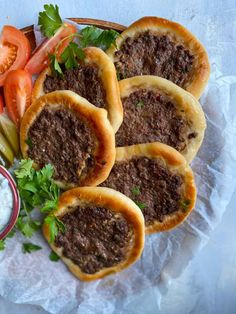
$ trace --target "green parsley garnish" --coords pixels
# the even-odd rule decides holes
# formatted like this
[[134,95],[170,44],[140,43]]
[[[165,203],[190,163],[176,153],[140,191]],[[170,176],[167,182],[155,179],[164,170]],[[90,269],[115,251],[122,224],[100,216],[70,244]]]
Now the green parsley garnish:
[[53,251],[52,250],[49,256],[49,258],[52,262],[56,262],[61,258]]
[[31,149],[33,146],[33,144],[31,139],[29,138],[25,140],[25,142]]
[[81,30],[80,35],[81,35],[80,42],[81,47],[84,48],[88,46],[92,46],[99,47],[104,50],[108,49],[113,43],[115,46],[115,41],[119,34],[117,31],[111,29],[109,30],[103,30],[98,28],[94,26],[88,26]]
[[63,72],[59,63],[55,54],[48,54],[49,59],[50,63],[50,68],[53,76],[59,75],[63,75]]
[[60,190],[53,180],[53,175],[54,171],[52,165],[47,165],[40,170],[36,171],[33,167],[33,162],[30,158],[26,160],[21,160],[19,167],[15,170],[15,174],[21,200],[21,210],[17,221],[16,228],[25,236],[29,238],[39,229],[41,225],[40,221],[33,219],[31,213],[34,208],[38,208],[42,213],[50,215],[45,219],[45,223],[49,225],[50,235],[51,240],[54,241],[55,237],[59,231],[64,231],[64,226],[62,222],[52,214],[56,209],[58,204],[59,194]]
[[144,102],[142,100],[140,101],[136,104],[137,108],[143,108],[144,104]]
[[146,204],[139,201],[135,201],[136,204],[141,210],[146,208],[148,206]]
[[[80,33],[76,33],[69,35],[61,40],[57,45],[53,54],[49,54],[50,67],[53,75],[63,75],[63,71],[61,65],[63,64],[65,69],[70,69],[74,68],[79,67],[78,60],[84,60],[85,55],[82,49],[88,46],[92,46],[99,47],[104,50],[108,49],[113,43],[115,46],[115,41],[119,33],[112,29],[108,30],[103,30],[98,28],[94,26],[88,26],[81,30]],[[44,5],[44,11],[39,13],[38,22],[41,31],[45,36],[49,38],[53,36],[56,32],[63,24],[63,22],[59,14],[59,10],[58,6],[50,4],[51,5]],[[58,49],[64,41],[69,39],[70,37],[72,40],[64,50],[61,55],[59,62],[58,55]],[[77,37],[79,38],[79,45],[73,40]]]
[[61,56],[62,63],[65,64],[65,68],[68,69],[70,69],[78,67],[78,63],[77,59],[82,60],[84,60],[85,56],[85,55],[84,51],[80,48],[78,46],[75,42],[71,42],[65,49]]
[[24,254],[29,253],[31,253],[35,251],[37,251],[43,249],[39,246],[29,242],[25,243],[23,243],[22,247],[22,251]]
[[40,27],[40,29],[44,36],[48,37],[49,38],[53,36],[56,32],[63,24],[62,20],[59,14],[59,9],[57,5],[55,5],[55,6],[51,4],[49,5],[45,4],[47,5],[44,5],[44,11],[40,12],[39,11],[38,24]]
[[136,196],[140,195],[141,191],[140,193],[140,188],[138,186],[134,186],[131,190],[132,194],[135,196]]
[[45,225],[46,223],[49,227],[50,237],[50,242],[54,242],[56,236],[58,235],[59,231],[63,232],[64,234],[65,230],[65,226],[62,221],[59,220],[59,218],[53,215],[50,215],[45,218]]
[[191,204],[191,200],[187,199],[183,200],[181,200],[179,204],[180,204],[180,206],[185,213],[187,211],[190,204]]
[[0,251],[3,251],[5,248],[5,240],[0,240]]

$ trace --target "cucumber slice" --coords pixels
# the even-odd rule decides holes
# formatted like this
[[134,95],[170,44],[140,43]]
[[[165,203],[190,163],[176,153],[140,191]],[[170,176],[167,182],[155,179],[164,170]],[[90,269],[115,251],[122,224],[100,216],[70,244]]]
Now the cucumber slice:
[[0,135],[0,152],[1,154],[6,160],[7,161],[11,164],[13,163],[14,159],[14,155],[12,150],[10,146],[5,138],[1,132]]
[[12,148],[15,155],[17,155],[19,151],[19,139],[17,129],[14,123],[8,118],[6,114],[1,114],[0,117],[0,130],[7,140]]

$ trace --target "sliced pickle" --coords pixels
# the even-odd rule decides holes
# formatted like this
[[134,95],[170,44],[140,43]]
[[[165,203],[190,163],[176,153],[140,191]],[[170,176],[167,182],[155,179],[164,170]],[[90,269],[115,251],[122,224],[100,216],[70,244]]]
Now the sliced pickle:
[[1,132],[0,134],[0,152],[1,154],[6,160],[8,162],[11,164],[13,163],[14,159],[14,155],[12,150],[10,146],[5,138]]
[[9,168],[10,166],[9,162],[5,159],[3,155],[0,153],[0,165],[4,166],[5,168]]
[[13,150],[14,154],[17,155],[19,151],[19,141],[17,129],[14,123],[8,118],[6,114],[1,114],[0,117],[0,130],[2,134],[3,134]]

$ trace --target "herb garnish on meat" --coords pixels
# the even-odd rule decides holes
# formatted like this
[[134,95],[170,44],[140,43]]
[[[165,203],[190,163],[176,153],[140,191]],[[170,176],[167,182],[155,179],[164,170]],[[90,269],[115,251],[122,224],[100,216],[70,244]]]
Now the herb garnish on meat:
[[[49,54],[50,66],[53,75],[63,75],[63,69],[71,69],[79,66],[78,61],[84,59],[85,55],[82,49],[89,46],[93,46],[98,47],[104,50],[108,49],[112,44],[115,44],[115,41],[119,33],[112,29],[108,30],[103,30],[98,28],[94,26],[87,26],[79,32],[72,34],[67,37],[63,38],[58,44],[53,54]],[[53,36],[56,32],[63,24],[63,22],[60,16],[58,6],[50,4],[44,6],[44,11],[39,13],[38,24],[40,27],[40,29],[45,36],[49,38]],[[64,41],[69,38],[73,38],[73,40],[65,49],[59,59],[58,53],[58,49]],[[77,42],[74,40],[78,39]]]

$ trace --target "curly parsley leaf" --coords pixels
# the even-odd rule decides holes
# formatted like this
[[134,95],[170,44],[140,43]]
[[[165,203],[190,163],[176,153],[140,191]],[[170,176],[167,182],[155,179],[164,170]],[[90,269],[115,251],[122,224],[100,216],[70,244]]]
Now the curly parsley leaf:
[[114,30],[110,29],[111,30],[103,30],[98,28],[94,26],[88,26],[81,30],[80,34],[81,36],[80,40],[80,44],[82,48],[89,46],[94,46],[99,47],[104,50],[108,49],[113,43],[115,46],[115,41],[119,33]]
[[5,248],[5,241],[4,240],[0,240],[0,251],[3,251]]
[[50,215],[46,217],[44,221],[47,226],[48,224],[50,235],[50,242],[54,242],[56,237],[60,231],[63,233],[65,232],[65,226],[61,220],[59,220],[59,218],[53,215]]
[[52,250],[49,256],[49,258],[52,262],[56,262],[61,258],[53,251]]
[[23,243],[22,247],[22,251],[24,254],[29,253],[31,253],[35,251],[37,251],[43,249],[39,246],[29,242],[25,243]]
[[59,13],[59,9],[57,5],[55,5],[55,6],[51,4],[49,5],[45,4],[47,5],[44,5],[44,11],[40,12],[39,11],[38,24],[40,27],[40,29],[44,36],[48,37],[49,38],[53,36],[56,32],[63,24],[62,20]]

